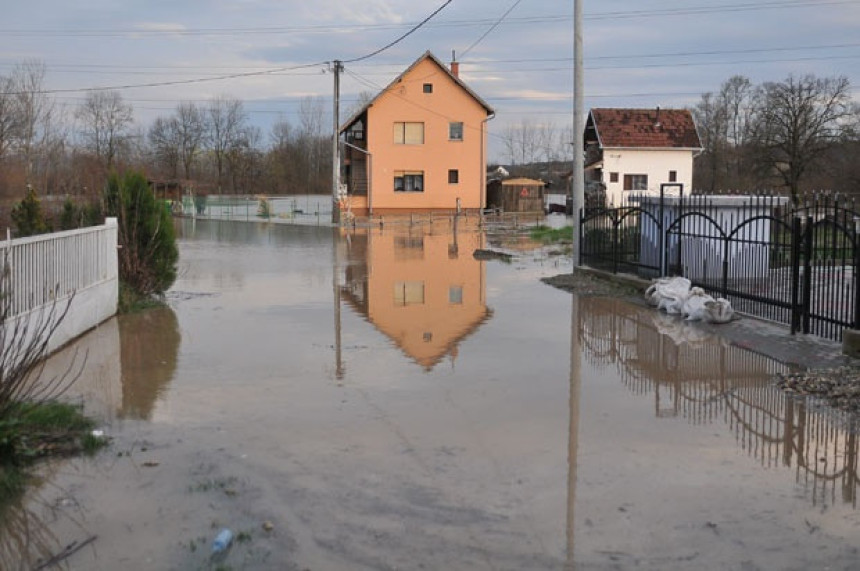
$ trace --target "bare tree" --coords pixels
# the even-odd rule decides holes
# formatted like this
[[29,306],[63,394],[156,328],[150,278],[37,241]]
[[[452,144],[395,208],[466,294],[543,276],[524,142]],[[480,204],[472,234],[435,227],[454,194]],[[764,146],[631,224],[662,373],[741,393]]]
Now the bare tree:
[[126,142],[133,119],[133,110],[131,106],[123,101],[122,95],[116,91],[95,91],[88,94],[83,104],[77,109],[76,116],[82,123],[81,128],[84,144],[102,163],[108,170],[112,168],[120,150]]
[[520,123],[508,125],[503,131],[501,135],[503,139],[507,157],[511,165],[526,165],[537,161],[540,153],[540,134],[539,129],[530,119],[523,119]]
[[175,115],[175,124],[178,146],[179,156],[183,169],[185,178],[190,180],[193,167],[203,142],[206,128],[204,112],[192,102],[181,102],[177,108]]
[[789,76],[785,81],[764,83],[758,90],[753,121],[752,136],[758,148],[760,164],[782,181],[789,191],[793,201],[798,201],[801,180],[811,167],[836,143],[846,135],[851,114],[851,102],[848,78],[836,77],[820,79],[812,75],[800,77]]
[[697,183],[700,189],[712,192],[724,183],[727,148],[727,124],[726,109],[719,97],[715,97],[713,93],[709,92],[702,95],[700,102],[692,110],[696,122],[703,148],[702,154],[697,161]]
[[236,99],[225,96],[218,96],[210,101],[207,111],[208,142],[215,159],[217,178],[217,186],[220,194],[222,187],[225,163],[229,154],[236,148],[240,148],[243,143],[242,139],[246,135],[242,132],[246,127],[247,117],[241,100]]
[[12,145],[19,132],[19,118],[15,108],[14,83],[11,77],[5,76],[0,76],[0,164]]
[[53,104],[44,93],[44,81],[46,73],[46,68],[43,62],[36,60],[27,60],[14,67],[11,75],[14,92],[16,96],[16,112],[20,121],[19,138],[21,150],[24,155],[26,175],[28,179],[32,176],[34,155],[41,135],[39,129],[50,116],[53,108]]
[[259,148],[262,137],[260,129],[253,126],[244,126],[237,134],[230,146],[226,155],[231,178],[231,188],[234,192],[238,189],[247,190],[253,177],[255,171],[261,163]]
[[175,117],[169,118],[160,117],[155,120],[148,133],[149,140],[155,159],[163,172],[167,172],[173,179],[178,176],[180,160],[180,140],[178,129],[178,122]]

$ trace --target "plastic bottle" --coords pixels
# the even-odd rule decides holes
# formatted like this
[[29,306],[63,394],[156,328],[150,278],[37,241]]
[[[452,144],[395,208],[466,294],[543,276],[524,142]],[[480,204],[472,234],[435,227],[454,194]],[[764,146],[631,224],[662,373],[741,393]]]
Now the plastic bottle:
[[217,535],[213,541],[212,546],[212,553],[215,554],[225,551],[230,545],[234,536],[229,528],[223,528]]

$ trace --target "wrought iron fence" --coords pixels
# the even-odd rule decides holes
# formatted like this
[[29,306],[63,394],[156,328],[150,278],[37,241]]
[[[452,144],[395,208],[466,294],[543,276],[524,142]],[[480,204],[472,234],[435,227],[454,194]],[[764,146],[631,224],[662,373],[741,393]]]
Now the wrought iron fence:
[[792,332],[810,333],[839,340],[844,329],[860,327],[859,246],[860,214],[853,200],[839,195],[820,193],[808,196],[797,204],[791,204],[787,197],[770,195],[685,195],[681,187],[664,185],[660,194],[631,196],[620,206],[586,213],[580,216],[581,263],[617,273],[624,272],[648,278],[677,275],[686,277],[713,295],[727,298],[736,310],[789,325]]

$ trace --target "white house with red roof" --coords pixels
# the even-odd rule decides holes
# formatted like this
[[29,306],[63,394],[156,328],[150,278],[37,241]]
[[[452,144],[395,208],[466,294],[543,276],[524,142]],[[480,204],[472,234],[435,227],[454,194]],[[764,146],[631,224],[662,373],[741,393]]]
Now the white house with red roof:
[[586,157],[586,189],[601,188],[605,189],[607,206],[625,204],[628,196],[640,194],[658,194],[662,183],[681,183],[686,194],[692,190],[693,158],[703,150],[691,112],[683,109],[657,109],[594,108],[589,113],[584,134]]

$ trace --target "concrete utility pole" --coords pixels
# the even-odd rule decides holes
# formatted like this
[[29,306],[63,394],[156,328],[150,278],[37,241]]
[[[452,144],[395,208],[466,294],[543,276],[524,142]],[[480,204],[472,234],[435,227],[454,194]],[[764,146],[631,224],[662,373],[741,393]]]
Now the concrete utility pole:
[[334,82],[333,113],[332,168],[332,224],[340,224],[339,190],[340,176],[339,128],[339,107],[340,73],[343,69],[342,61],[336,60],[333,63]]
[[582,16],[582,6],[585,0],[574,0],[574,115],[573,119],[574,153],[572,179],[572,202],[574,222],[573,251],[572,255],[574,268],[580,264],[581,244],[580,212],[584,207],[584,82],[583,59]]

